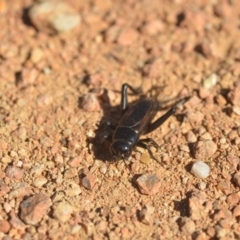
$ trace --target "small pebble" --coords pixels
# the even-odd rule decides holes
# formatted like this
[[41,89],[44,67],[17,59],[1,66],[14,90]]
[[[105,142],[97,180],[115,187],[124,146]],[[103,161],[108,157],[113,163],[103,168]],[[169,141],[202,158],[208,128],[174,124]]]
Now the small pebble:
[[233,210],[233,216],[237,217],[240,216],[240,205],[236,206]]
[[218,220],[222,219],[231,218],[232,216],[232,214],[230,210],[223,208],[222,208],[218,210],[217,209],[213,217],[215,219],[213,220]]
[[96,183],[96,177],[89,172],[88,172],[82,180],[82,184],[86,189],[91,190],[92,190],[94,186]]
[[187,134],[186,138],[188,143],[192,143],[197,142],[197,136],[191,131],[190,130]]
[[165,26],[163,22],[157,19],[155,20],[153,20],[147,23],[143,28],[143,32],[145,32],[150,35],[152,36],[157,34],[163,32],[165,28]]
[[235,114],[240,115],[240,106],[233,106],[232,109]]
[[195,224],[193,220],[187,217],[181,217],[179,222],[179,226],[182,233],[185,234],[189,235],[193,234],[196,228]]
[[108,166],[105,164],[104,164],[100,167],[100,171],[102,174],[106,174],[108,169]]
[[33,182],[34,186],[39,188],[43,186],[43,185],[47,183],[47,179],[44,177],[42,176],[38,176],[40,177],[35,178]]
[[81,189],[79,185],[80,184],[78,184],[74,182],[69,182],[67,189],[65,190],[64,191],[67,196],[72,197],[79,195],[81,193]]
[[207,89],[211,89],[212,87],[216,85],[217,81],[217,75],[215,74],[210,75],[208,78],[207,78],[203,80],[203,87]]
[[148,153],[144,153],[141,155],[140,162],[145,164],[149,164],[150,160],[150,157]]
[[206,131],[206,128],[202,126],[200,126],[198,130],[199,135],[203,135]]
[[239,196],[238,193],[234,193],[230,194],[227,198],[227,203],[232,206],[236,206],[239,202],[240,198],[239,200]]
[[136,182],[138,186],[139,190],[142,194],[151,195],[158,193],[159,189],[161,185],[161,184],[160,180],[156,174],[142,174],[136,181]]
[[236,138],[234,141],[235,145],[239,145],[240,143],[240,137]]
[[10,213],[11,219],[10,218],[10,223],[12,226],[12,227],[21,231],[24,231],[26,227],[26,226],[18,217],[14,211],[13,209]]
[[76,168],[68,168],[70,169],[66,169],[66,171],[64,173],[64,179],[69,179],[74,177],[78,175],[78,172]]
[[10,225],[8,221],[4,220],[0,220],[0,232],[7,233],[10,229]]
[[61,201],[65,196],[65,195],[64,191],[57,191],[53,194],[52,198],[52,202],[55,203]]
[[233,130],[228,133],[228,138],[231,140],[233,140],[237,138],[238,136],[238,132],[235,130]]
[[19,127],[17,130],[18,137],[23,141],[25,141],[27,137],[27,132],[26,128],[23,127]]
[[75,28],[80,24],[80,15],[76,13],[74,14],[64,14],[54,17],[56,18],[52,20],[52,25],[54,29],[61,33],[62,32],[69,32]]
[[204,99],[210,96],[211,93],[210,90],[203,87],[200,87],[199,90],[199,95],[201,99]]
[[87,84],[91,86],[96,86],[94,87],[101,85],[102,82],[104,77],[101,73],[96,73],[91,75],[88,77],[88,79]]
[[195,220],[199,220],[203,218],[205,215],[206,214],[204,210],[206,209],[204,205],[203,207],[203,203],[206,201],[205,196],[199,195],[197,196],[193,196],[189,198],[188,205],[188,209],[191,219],[195,221]]
[[73,208],[69,203],[65,202],[59,202],[53,205],[53,216],[61,222],[64,223],[68,221],[71,217],[71,215],[73,212]]
[[143,208],[139,213],[139,220],[143,223],[147,225],[152,225],[153,223],[153,217],[151,215],[152,213],[148,211],[148,210],[147,208]]
[[217,225],[216,228],[216,236],[219,240],[220,239],[225,237],[227,233],[226,229],[223,228]]
[[198,188],[201,190],[205,190],[206,188],[206,183],[202,182],[198,183]]
[[120,34],[117,41],[121,46],[129,46],[135,41],[136,41],[139,35],[139,33],[134,29],[130,28],[130,29],[123,30]]
[[220,94],[218,94],[215,99],[216,99],[216,102],[220,105],[226,105],[227,103],[226,99]]
[[81,223],[82,228],[84,229],[86,234],[91,235],[93,232],[95,228],[94,224],[90,221],[85,221]]
[[207,233],[210,237],[214,237],[216,232],[215,233],[215,228],[210,226],[207,228]]
[[227,141],[226,138],[221,138],[219,141],[220,144],[226,144]]
[[189,147],[186,145],[180,145],[179,148],[181,151],[188,152],[189,154],[190,150]]
[[9,213],[12,209],[11,205],[9,203],[5,202],[3,205],[3,208],[6,213]]
[[34,64],[37,63],[42,59],[43,55],[43,50],[40,48],[35,48],[31,50],[30,59]]
[[220,3],[222,4],[215,4],[214,7],[214,13],[218,16],[224,19],[225,18],[229,18],[233,14],[234,8],[232,8],[232,7],[228,1],[224,1],[222,2]]
[[204,119],[204,114],[202,112],[195,110],[194,110],[193,106],[186,114],[186,118],[190,123],[191,125],[195,127],[200,124],[201,124]]
[[200,178],[207,178],[209,176],[210,172],[210,167],[205,163],[201,161],[198,161],[194,163],[192,167],[191,172],[195,177]]
[[[39,71],[37,69],[33,68],[29,69],[30,68],[24,68],[22,71],[20,76],[17,82],[16,83],[18,87],[23,87],[28,86],[34,84],[37,80],[39,75]],[[22,132],[21,134],[20,132],[17,134],[24,136]],[[25,133],[25,138],[27,137]],[[22,140],[24,140],[23,138]]]
[[182,180],[182,182],[185,186],[186,185],[189,179],[188,177],[184,177]]
[[227,161],[231,164],[235,171],[236,169],[237,171],[237,168],[240,162],[240,158],[236,156],[229,154],[227,157]]
[[62,155],[58,154],[56,154],[54,158],[54,162],[58,164],[63,164],[64,160]]
[[81,20],[80,14],[74,9],[64,2],[58,2],[44,1],[39,3],[32,6],[29,12],[29,16],[31,20],[31,21],[38,30],[49,33],[55,33],[70,32],[80,24]]
[[217,189],[223,191],[221,192],[227,193],[229,190],[229,184],[224,180],[223,180],[219,181],[219,183],[217,185]]
[[233,223],[236,221],[232,219],[234,218],[224,218],[226,219],[222,219],[219,221],[218,222],[220,226],[226,229],[230,229],[233,224]]
[[24,175],[24,171],[21,169],[15,166],[8,166],[5,171],[7,177],[11,179],[17,180],[21,180],[22,179]]
[[106,221],[100,221],[96,224],[96,228],[98,232],[100,232],[105,233],[107,230],[107,225],[108,225]]
[[99,111],[100,109],[100,105],[98,99],[94,93],[89,93],[85,95],[84,95],[81,102],[81,108],[86,111],[88,112],[92,112]]
[[119,26],[113,25],[109,27],[108,27],[105,34],[105,40],[107,43],[111,43],[117,40],[120,30]]
[[70,159],[67,163],[70,167],[78,167],[80,164],[82,160],[82,157],[80,156],[76,156],[78,157],[74,157]]
[[2,180],[0,180],[0,197],[6,196],[4,195],[7,194],[10,190],[10,189],[6,183]]
[[196,143],[193,148],[193,153],[195,158],[197,159],[202,158],[200,159],[205,159],[209,158],[214,155],[217,150],[217,145],[211,140],[204,140],[196,142]]
[[81,230],[81,226],[79,224],[75,224],[77,225],[71,226],[71,228],[70,233],[76,235],[74,234],[79,235]]
[[19,198],[29,196],[31,193],[32,195],[32,190],[30,186],[28,184],[21,182],[17,182],[19,183],[16,183],[11,191],[10,190],[9,197],[12,198]]
[[46,194],[40,193],[38,193],[34,195],[21,202],[20,207],[20,218],[26,223],[31,225],[35,225],[39,223],[43,217],[47,214],[52,203],[51,199]]
[[126,227],[122,227],[124,228],[121,228],[120,232],[121,230],[121,237],[124,239],[129,239],[130,236],[130,232],[128,228]]
[[210,133],[209,132],[205,132],[205,133],[201,135],[201,140],[212,140],[212,137]]

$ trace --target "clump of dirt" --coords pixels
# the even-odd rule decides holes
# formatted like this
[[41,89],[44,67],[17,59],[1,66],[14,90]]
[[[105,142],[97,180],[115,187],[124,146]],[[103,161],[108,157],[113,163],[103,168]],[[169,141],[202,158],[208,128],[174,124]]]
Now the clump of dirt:
[[[0,0],[0,93],[0,239],[6,239],[193,239],[236,239],[240,237],[239,219],[240,213],[240,174],[239,170],[240,152],[240,95],[239,86],[240,68],[239,59],[240,40],[239,24],[240,4],[239,0],[203,1],[166,0],[120,1],[105,0],[79,1],[35,1],[31,0],[15,1]],[[121,85],[126,82],[136,88],[141,85],[146,95],[161,88],[158,98],[165,110],[159,111],[156,117],[163,115],[175,102],[185,96],[192,96],[186,103],[178,108],[177,113],[155,131],[148,135],[160,145],[160,149],[151,148],[160,164],[149,156],[146,150],[136,149],[128,160],[109,164],[109,142],[103,141],[109,128],[104,125],[109,120],[115,125],[120,117]],[[193,163],[202,161],[209,171],[202,178],[190,174]],[[139,96],[129,95],[129,102],[137,100]],[[45,5],[51,5],[51,12]]]

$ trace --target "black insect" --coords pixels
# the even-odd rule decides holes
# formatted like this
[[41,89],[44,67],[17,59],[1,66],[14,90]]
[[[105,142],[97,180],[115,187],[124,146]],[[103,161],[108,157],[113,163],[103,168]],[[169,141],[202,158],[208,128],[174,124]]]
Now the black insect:
[[175,113],[178,106],[185,103],[190,97],[186,97],[178,102],[168,111],[162,116],[155,121],[151,122],[157,112],[158,108],[158,102],[154,99],[139,99],[136,103],[129,107],[127,97],[127,91],[128,87],[133,93],[138,93],[139,91],[133,88],[128,84],[124,83],[122,87],[122,98],[121,103],[122,113],[122,117],[114,131],[112,138],[112,142],[110,146],[110,152],[112,156],[112,160],[127,159],[130,155],[135,146],[139,146],[144,148],[148,150],[152,158],[156,159],[153,155],[150,149],[149,145],[153,145],[154,147],[159,148],[159,146],[153,139],[149,138],[143,139],[138,139],[141,135],[149,133],[153,131],[165,122],[169,117]]

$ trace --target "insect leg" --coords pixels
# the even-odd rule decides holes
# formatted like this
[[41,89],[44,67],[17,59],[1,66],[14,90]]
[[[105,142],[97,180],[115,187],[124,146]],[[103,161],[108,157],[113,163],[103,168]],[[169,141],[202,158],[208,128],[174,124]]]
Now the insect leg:
[[146,133],[149,133],[153,131],[160,126],[171,116],[176,112],[178,106],[184,104],[188,99],[189,101],[190,97],[185,97],[187,98],[184,98],[178,102],[168,111],[162,116],[156,120],[156,121],[150,124],[149,125]]
[[145,142],[149,144],[149,145],[153,145],[155,148],[159,149],[161,146],[157,144],[158,143],[151,138],[146,138],[144,139],[140,139],[139,141],[144,143]]
[[113,133],[116,128],[111,122],[106,122],[103,126],[103,128],[102,128],[100,133],[99,136],[101,143],[102,145],[105,141],[110,142],[111,142]]
[[124,114],[127,108],[128,102],[127,89],[129,88],[134,94],[138,94],[142,92],[141,89],[141,88],[134,89],[133,87],[126,83],[125,82],[122,86],[122,91],[121,102],[122,114]]
[[140,140],[137,144],[137,146],[141,147],[148,150],[149,153],[151,157],[161,165],[163,166],[163,164],[155,157],[150,148],[149,145],[148,145],[142,141]]

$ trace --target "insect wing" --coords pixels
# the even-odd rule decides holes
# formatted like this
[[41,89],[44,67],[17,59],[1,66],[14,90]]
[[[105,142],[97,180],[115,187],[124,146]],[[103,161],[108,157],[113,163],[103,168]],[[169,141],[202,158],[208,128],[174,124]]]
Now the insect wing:
[[123,126],[131,128],[140,133],[143,132],[147,125],[152,119],[155,114],[155,107],[153,101],[146,99],[145,100],[141,100],[137,102],[127,110],[120,121],[118,126]]

